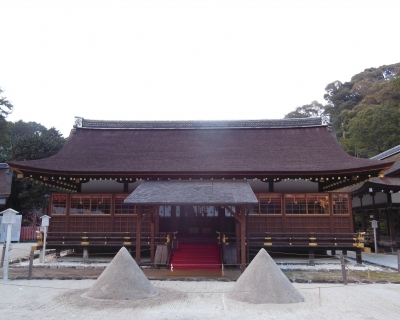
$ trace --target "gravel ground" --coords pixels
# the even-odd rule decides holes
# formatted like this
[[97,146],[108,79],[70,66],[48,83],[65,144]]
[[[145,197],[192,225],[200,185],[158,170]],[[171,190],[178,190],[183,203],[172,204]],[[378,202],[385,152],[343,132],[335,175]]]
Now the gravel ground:
[[235,282],[220,282],[206,281],[202,282],[186,281],[151,281],[159,293],[155,296],[146,300],[134,301],[100,300],[86,298],[85,293],[93,285],[95,280],[15,280],[6,282],[0,281],[0,291],[1,319],[8,319],[102,319],[118,318],[137,319],[248,319],[322,319],[397,319],[400,312],[400,285],[394,284],[354,284],[346,286],[335,284],[310,284],[294,283],[294,285],[305,298],[305,302],[290,304],[251,304],[228,299],[225,294],[233,286]]

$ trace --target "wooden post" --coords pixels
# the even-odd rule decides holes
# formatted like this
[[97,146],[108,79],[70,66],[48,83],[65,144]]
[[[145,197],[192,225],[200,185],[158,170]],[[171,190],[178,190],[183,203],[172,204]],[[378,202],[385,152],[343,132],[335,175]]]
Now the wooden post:
[[152,265],[154,264],[155,252],[155,213],[156,207],[154,207],[152,211],[150,219],[151,225],[151,233],[150,238],[151,236],[150,243],[150,261]]
[[6,243],[4,243],[3,246],[2,253],[1,257],[0,268],[3,268],[5,255],[6,245]]
[[366,232],[365,231],[367,230],[366,226],[365,211],[363,210],[361,210],[361,215],[362,227],[362,231]]
[[311,266],[315,266],[314,254],[314,250],[315,249],[311,248],[309,250],[309,265]]
[[140,263],[141,255],[141,222],[142,218],[143,206],[139,206],[138,208],[137,215],[137,221],[136,240],[136,263],[138,264]]
[[111,198],[111,202],[110,219],[109,230],[110,232],[114,232],[115,226],[115,193]]
[[357,265],[362,265],[362,253],[360,248],[357,248],[356,251],[356,261]]
[[[334,218],[332,205],[329,205],[329,222],[330,232],[333,233],[334,233]],[[332,195],[329,195],[329,203],[332,203]],[[320,181],[319,184],[320,185],[321,185]],[[350,207],[351,209],[351,206]]]
[[248,226],[249,225],[248,220],[248,213],[249,211],[247,207],[245,207],[245,211],[246,217],[245,221],[246,223],[246,256],[246,262],[250,262],[250,256],[249,258],[250,250],[250,241],[248,233],[249,233],[248,230],[249,229]]
[[246,268],[246,211],[244,205],[241,209],[241,269],[243,273]]
[[397,249],[397,253],[398,263],[398,273],[400,273],[400,249]]
[[366,231],[366,224],[365,217],[365,213],[363,209],[363,205],[362,198],[363,200],[363,195],[358,195],[357,197],[359,198],[360,202],[360,211],[362,226],[362,231]]
[[31,248],[30,254],[29,267],[28,280],[31,280],[32,278],[33,268],[34,252],[33,248]]
[[[65,224],[65,232],[69,232],[70,228],[70,197],[71,199],[70,194],[65,194],[66,198],[66,207]],[[49,212],[51,212],[51,202],[49,205]],[[80,183],[79,186],[81,185]]]
[[341,267],[343,280],[343,284],[346,285],[347,285],[347,274],[346,274],[344,258],[343,254],[340,255]]
[[[237,261],[238,266],[240,263],[240,240],[241,242],[240,234],[241,236],[240,228],[240,224],[238,220],[236,219],[235,218],[235,223],[236,239],[236,243]],[[235,208],[236,213],[238,212],[237,208]]]
[[388,220],[387,222],[389,231],[392,252],[395,252],[397,246],[396,235],[395,225],[394,218],[394,212],[392,208],[392,193],[388,192],[390,193],[387,193],[387,200],[388,206],[389,206],[387,210]]
[[379,217],[379,213],[376,208],[375,201],[375,193],[371,193],[373,202],[373,206],[374,220],[378,221],[378,228],[376,228],[376,234],[377,246],[378,248],[378,243],[380,240],[380,228]]

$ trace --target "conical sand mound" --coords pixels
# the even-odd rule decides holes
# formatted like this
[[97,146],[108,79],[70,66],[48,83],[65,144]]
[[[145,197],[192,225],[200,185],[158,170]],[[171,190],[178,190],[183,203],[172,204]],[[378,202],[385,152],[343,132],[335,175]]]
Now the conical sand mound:
[[136,300],[148,298],[157,294],[157,290],[154,288],[125,247],[122,247],[115,257],[103,272],[92,287],[86,294],[86,296],[97,299],[124,300]]
[[265,250],[262,248],[243,273],[239,278],[231,290],[227,293],[227,297],[239,301],[257,304],[265,304],[270,303],[279,304],[303,302],[304,298],[294,287]]

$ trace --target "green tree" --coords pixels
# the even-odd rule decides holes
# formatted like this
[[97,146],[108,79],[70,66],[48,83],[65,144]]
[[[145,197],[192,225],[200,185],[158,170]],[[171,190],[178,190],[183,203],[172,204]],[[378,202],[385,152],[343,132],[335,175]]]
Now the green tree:
[[[8,122],[8,144],[2,146],[6,156],[6,161],[22,161],[39,159],[49,157],[57,153],[63,146],[66,140],[59,131],[54,128],[48,129],[40,124],[33,122],[27,122],[19,121],[15,123]],[[37,183],[27,178],[17,179],[15,173],[13,179],[11,196],[9,197],[7,205],[22,213],[24,224],[37,221],[33,218],[36,211],[48,207],[49,194],[53,189]]]
[[304,105],[298,107],[293,111],[285,115],[285,118],[299,118],[316,117],[321,116],[321,115],[326,113],[325,110],[325,106],[320,103],[317,101],[313,101],[309,104]]
[[[13,106],[11,102],[6,98],[2,96],[0,96],[0,157],[0,162],[4,160],[2,156],[4,152],[1,147],[2,146],[6,143],[9,135],[8,134],[8,127],[7,123],[6,118],[12,111],[13,110]],[[2,95],[3,91],[0,87],[0,95]]]
[[356,108],[360,110],[359,105],[369,105],[373,104],[378,105],[382,105],[382,102],[372,101],[373,97],[378,98],[379,96],[378,92],[382,92],[389,88],[391,82],[400,76],[400,63],[390,65],[385,65],[378,68],[373,68],[365,69],[364,71],[353,76],[349,82],[343,83],[339,81],[335,81],[329,84],[325,88],[325,92],[324,99],[332,105],[330,112],[333,125],[337,132],[342,123],[341,114],[344,110],[352,110]]
[[47,129],[41,131],[29,134],[19,135],[15,135],[12,140],[12,145],[10,151],[10,159],[19,161],[40,159],[49,157],[57,153],[61,149],[65,142],[65,138],[63,138],[59,131],[54,128]]
[[[0,118],[5,118],[11,113],[13,109],[13,105],[12,104],[6,97],[0,96]],[[4,92],[0,87],[0,95]]]
[[357,113],[357,115],[350,120],[348,126],[351,139],[349,142],[349,147],[353,147],[355,155],[361,157],[371,157],[395,146],[399,144],[400,138],[400,108],[393,108],[387,105],[381,106],[370,106]]

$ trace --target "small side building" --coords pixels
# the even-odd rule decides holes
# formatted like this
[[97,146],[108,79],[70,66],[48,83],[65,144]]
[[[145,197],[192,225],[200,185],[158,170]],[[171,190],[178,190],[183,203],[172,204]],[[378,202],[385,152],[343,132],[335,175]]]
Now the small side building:
[[371,158],[372,160],[389,161],[395,161],[391,167],[383,172],[377,177],[372,177],[367,180],[348,187],[337,190],[339,192],[350,192],[352,199],[352,208],[357,221],[356,229],[359,231],[368,232],[371,236],[371,244],[373,240],[373,230],[371,224],[372,220],[379,221],[377,232],[378,249],[385,251],[395,251],[400,245],[400,145],[390,149]]
[[11,193],[12,175],[12,171],[8,164],[4,163],[0,163],[0,208],[5,208],[6,206],[7,200]]

